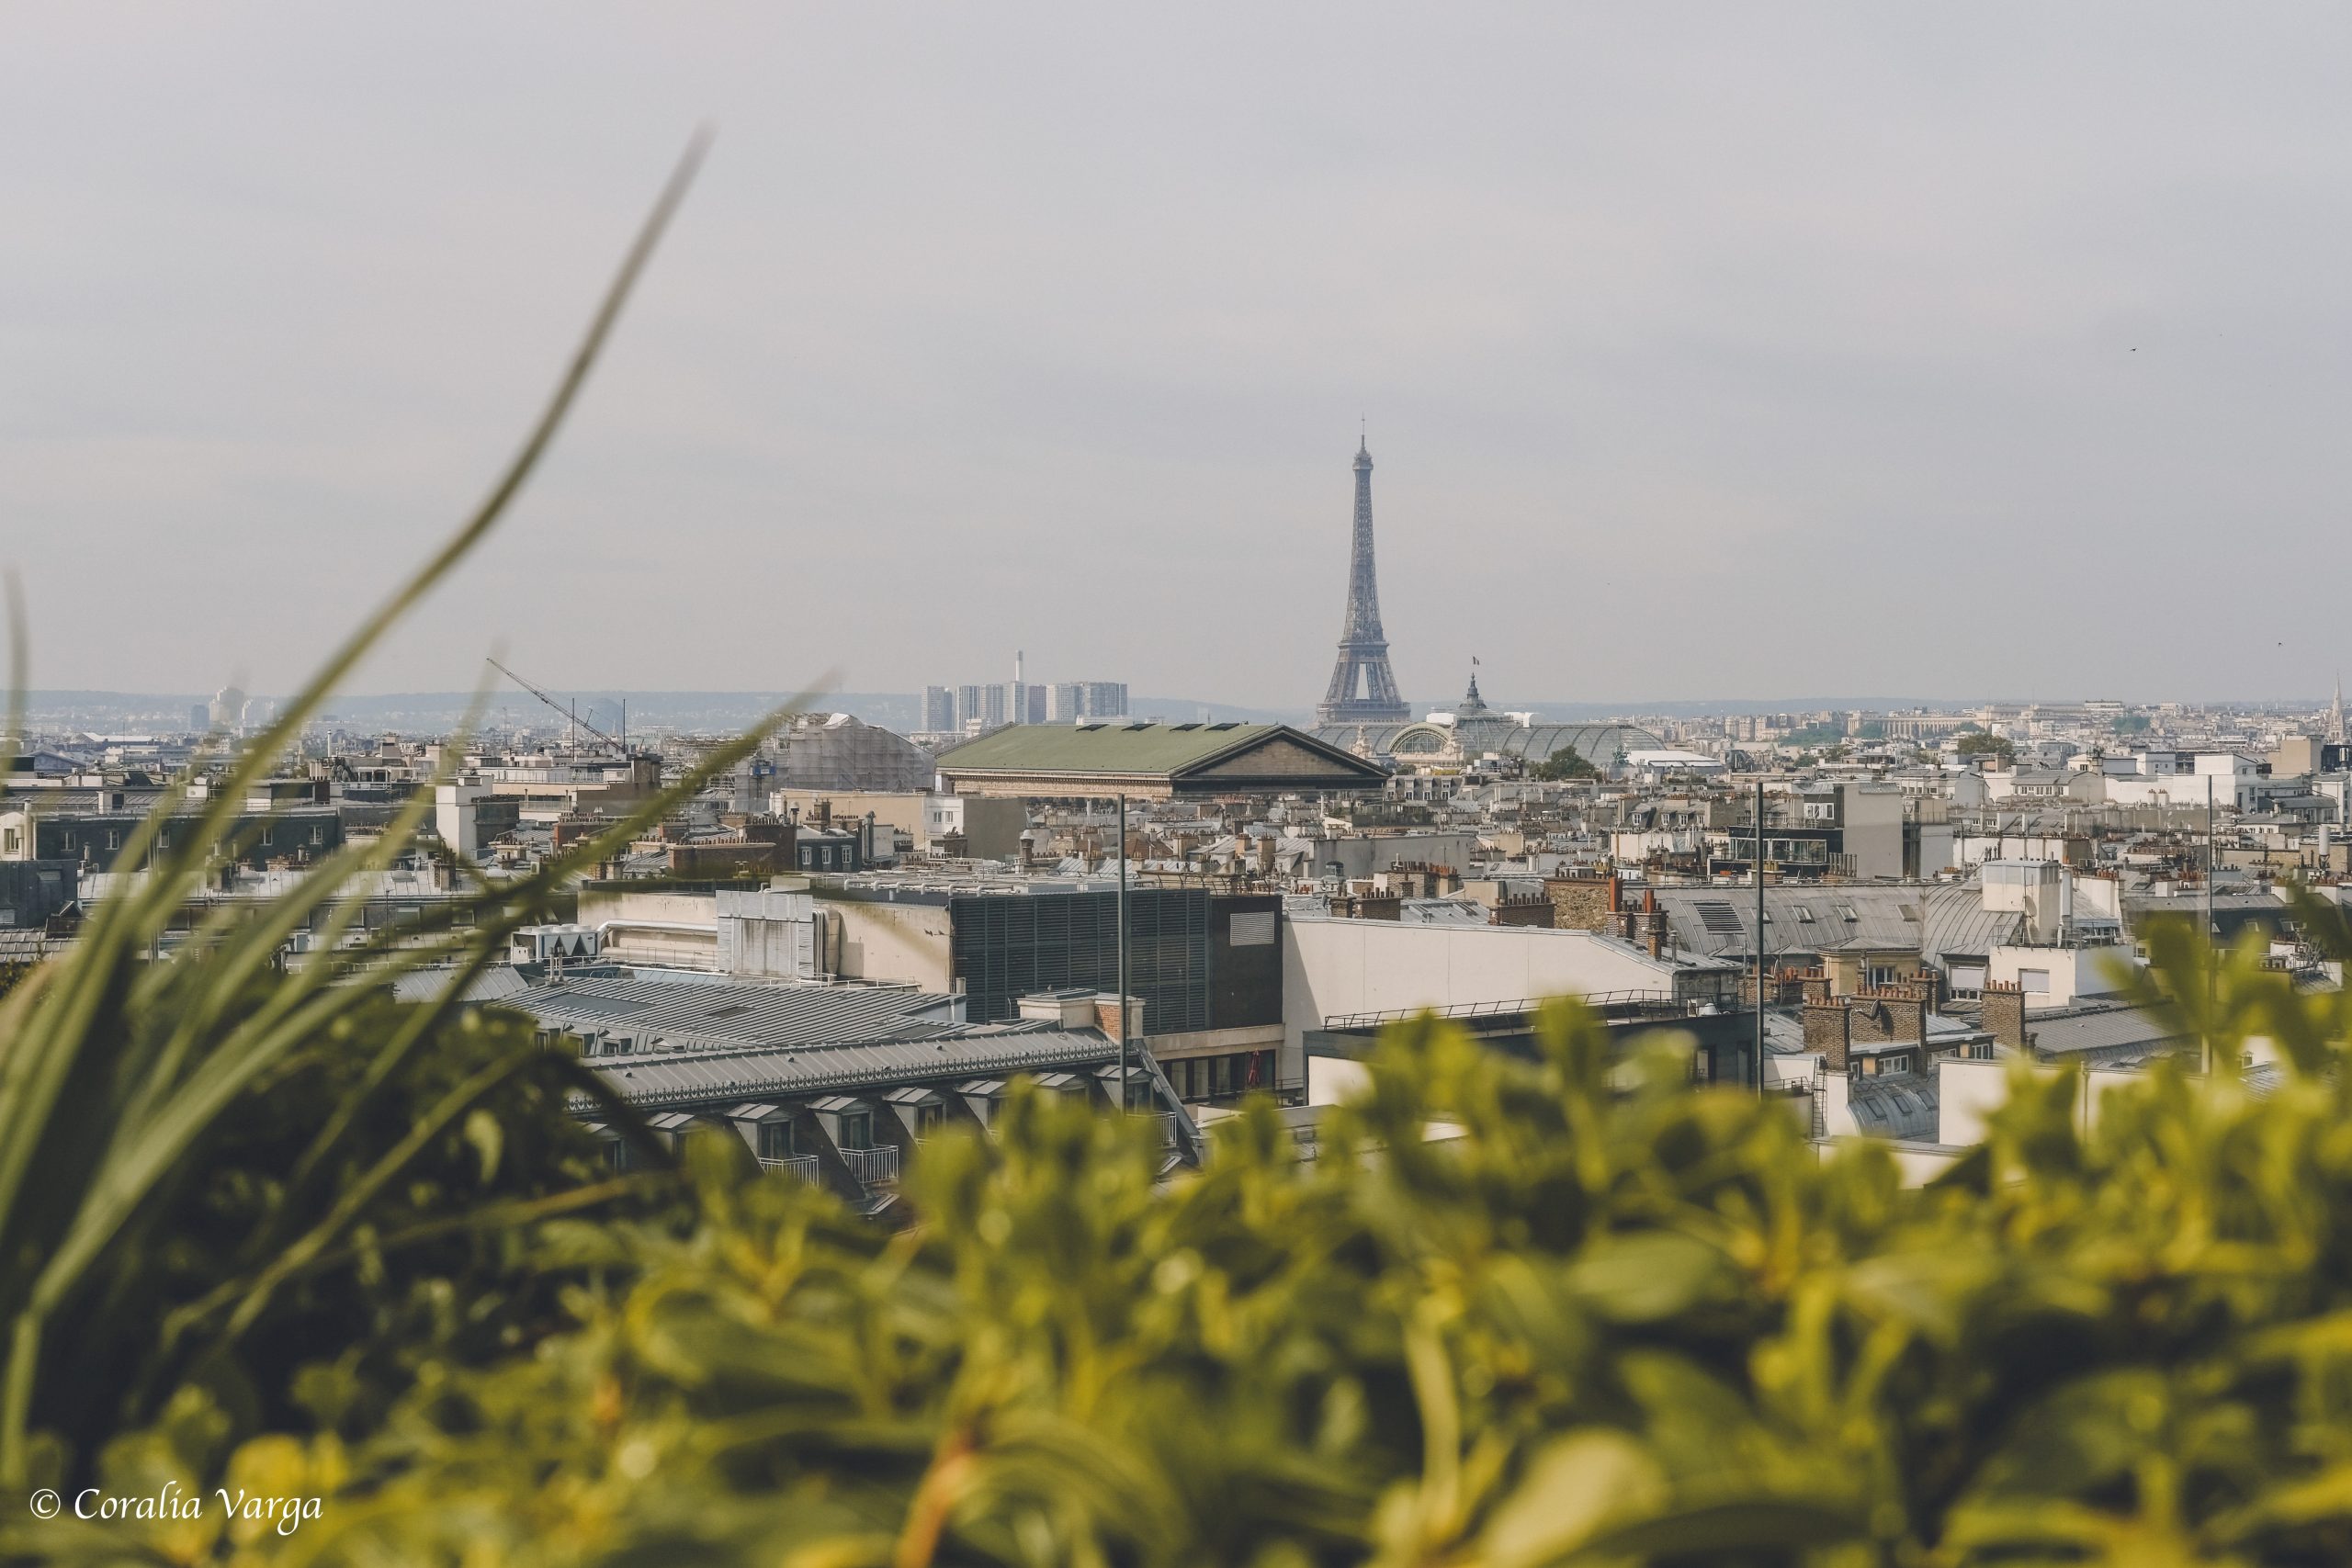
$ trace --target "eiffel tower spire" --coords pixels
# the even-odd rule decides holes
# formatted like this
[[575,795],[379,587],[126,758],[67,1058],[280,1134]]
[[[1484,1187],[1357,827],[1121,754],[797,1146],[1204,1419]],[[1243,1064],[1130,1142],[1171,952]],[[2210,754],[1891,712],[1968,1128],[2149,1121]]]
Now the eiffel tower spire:
[[1317,715],[1321,724],[1399,723],[1411,719],[1411,711],[1399,693],[1390,665],[1377,603],[1371,496],[1372,458],[1362,442],[1354,461],[1356,486],[1352,545],[1347,604],[1335,669]]

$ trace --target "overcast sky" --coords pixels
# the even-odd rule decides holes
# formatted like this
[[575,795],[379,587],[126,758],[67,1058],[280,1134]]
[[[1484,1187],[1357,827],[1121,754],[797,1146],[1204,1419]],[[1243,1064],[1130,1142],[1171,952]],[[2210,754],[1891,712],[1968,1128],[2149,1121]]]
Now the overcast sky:
[[1141,691],[1284,706],[1320,696],[1341,616],[1357,421],[1369,419],[1385,620],[1408,698],[1451,699],[1475,652],[1490,694],[1600,701],[1860,694],[2256,697],[2321,693],[2347,654],[2343,592],[2352,529],[2352,13],[2336,6],[31,6],[0,8],[0,553],[26,580],[39,688],[283,690],[475,500],[526,424],[665,170],[697,121],[718,131],[704,177],[554,457],[501,533],[356,682],[372,691],[467,687],[492,648],[548,686],[789,690],[829,667],[853,691],[1003,678],[1023,647],[1031,679],[1124,678]]

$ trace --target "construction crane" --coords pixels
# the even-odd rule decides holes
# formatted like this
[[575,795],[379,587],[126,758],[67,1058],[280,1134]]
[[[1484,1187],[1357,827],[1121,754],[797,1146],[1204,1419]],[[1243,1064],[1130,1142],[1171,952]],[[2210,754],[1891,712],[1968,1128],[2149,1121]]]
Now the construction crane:
[[495,659],[488,659],[488,662],[526,692],[566,718],[569,723],[625,755],[627,751],[626,744],[578,717],[574,711],[551,694],[530,682]]

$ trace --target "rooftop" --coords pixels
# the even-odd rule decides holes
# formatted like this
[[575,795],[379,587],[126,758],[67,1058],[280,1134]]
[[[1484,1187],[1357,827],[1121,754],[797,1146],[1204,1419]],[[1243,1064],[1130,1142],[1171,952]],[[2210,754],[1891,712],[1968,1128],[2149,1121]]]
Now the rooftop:
[[1148,796],[1377,789],[1387,775],[1373,764],[1285,725],[1228,722],[1174,724],[1114,721],[1098,724],[1009,726],[949,750],[938,758],[939,774],[958,794],[1060,797],[1125,794]]
[[878,1086],[1093,1066],[1118,1060],[1118,1043],[1098,1034],[1033,1031],[699,1055],[616,1058],[593,1064],[616,1092],[634,1106],[664,1106],[818,1093]]

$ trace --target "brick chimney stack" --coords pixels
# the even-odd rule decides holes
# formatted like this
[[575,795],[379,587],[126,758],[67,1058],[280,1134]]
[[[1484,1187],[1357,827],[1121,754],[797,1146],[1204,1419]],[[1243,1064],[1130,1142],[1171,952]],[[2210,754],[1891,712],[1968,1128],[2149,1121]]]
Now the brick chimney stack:
[[1849,1009],[1841,1002],[1807,1002],[1801,1010],[1804,1044],[1808,1049],[1823,1052],[1826,1070],[1843,1075],[1849,1068],[1850,1017]]
[[2023,1052],[2030,1048],[2030,1038],[2025,1030],[2025,1003],[2021,985],[1989,982],[1983,987],[1981,1021],[1984,1029],[1993,1036],[1996,1044]]

